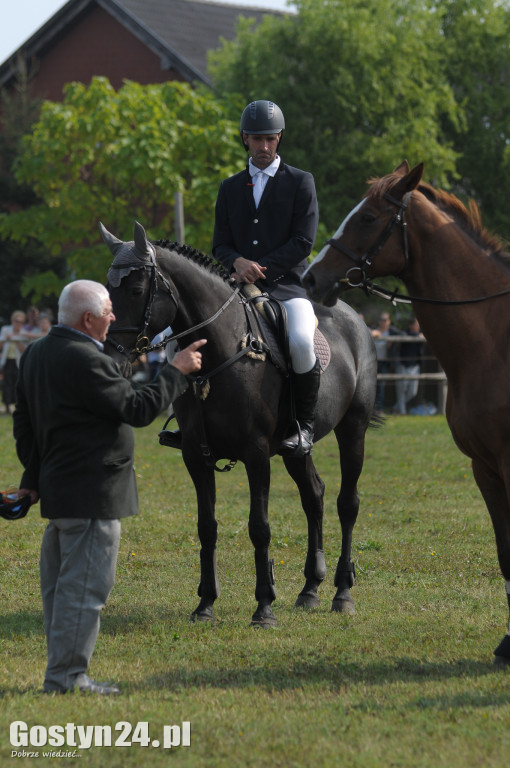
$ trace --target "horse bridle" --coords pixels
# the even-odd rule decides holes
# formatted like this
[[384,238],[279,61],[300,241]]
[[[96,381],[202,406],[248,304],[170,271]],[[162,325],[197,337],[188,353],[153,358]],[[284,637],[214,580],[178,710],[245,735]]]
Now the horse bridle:
[[[404,259],[404,267],[397,277],[401,277],[407,270],[409,262],[409,257],[407,225],[405,214],[413,191],[409,191],[401,201],[386,193],[384,198],[397,207],[397,211],[391,217],[375,242],[360,256],[342,243],[339,239],[332,238],[326,242],[354,262],[356,266],[348,270],[345,276],[340,282],[345,282],[351,287],[358,287],[366,289],[371,285],[371,281],[366,272],[372,265],[374,261],[390,237],[397,225],[401,226],[403,239]],[[349,274],[356,271],[360,272],[360,282],[352,282]]]
[[[137,326],[115,327],[111,327],[107,336],[107,342],[113,345],[117,352],[129,356],[134,353],[140,355],[149,351],[150,345],[150,340],[147,333],[151,317],[153,303],[157,293],[157,282],[158,276],[177,308],[178,304],[171,286],[168,281],[157,267],[154,257],[150,264],[142,265],[138,262],[131,262],[119,264],[112,264],[110,269],[124,269],[131,268],[147,270],[151,271],[149,294],[144,312],[143,326],[140,330]],[[124,347],[111,339],[110,334],[116,335],[125,333],[136,333],[137,337],[134,347],[128,350]]]
[[[241,284],[235,287],[233,292],[212,316],[188,329],[176,334],[170,334],[157,344],[152,345],[147,333],[149,327],[153,305],[157,292],[157,282],[159,278],[178,310],[178,303],[173,290],[169,282],[158,268],[154,259],[150,264],[140,267],[140,263],[126,263],[118,265],[113,265],[109,268],[118,269],[123,269],[131,267],[151,270],[150,290],[144,313],[143,326],[140,330],[137,326],[118,327],[112,327],[107,336],[107,342],[114,346],[116,351],[129,357],[133,353],[140,355],[163,347],[171,341],[177,340],[212,323],[227,307],[234,300],[241,288]],[[115,335],[121,333],[136,333],[137,337],[133,349],[127,349],[110,338],[110,334]]]
[[[412,190],[405,194],[402,200],[398,200],[386,192],[383,197],[398,208],[376,240],[361,257],[334,237],[326,242],[354,262],[355,266],[346,271],[344,278],[340,279],[337,283],[345,283],[351,288],[361,288],[369,295],[374,295],[388,300],[393,304],[418,302],[439,305],[461,305],[477,303],[509,294],[510,289],[486,296],[460,300],[447,300],[418,297],[399,293],[396,288],[391,291],[373,282],[371,278],[367,276],[367,271],[388,240],[396,226],[400,225],[402,231],[404,258],[404,268],[395,276],[401,280],[405,275],[409,266],[409,251],[407,225],[405,216],[412,194]],[[360,273],[360,282],[353,282],[350,274],[356,271]]]

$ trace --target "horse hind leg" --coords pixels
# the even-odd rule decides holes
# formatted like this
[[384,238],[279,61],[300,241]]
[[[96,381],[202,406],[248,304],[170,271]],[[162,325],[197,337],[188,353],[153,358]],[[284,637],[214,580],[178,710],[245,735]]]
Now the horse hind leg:
[[300,458],[284,457],[284,464],[289,474],[297,485],[300,495],[302,506],[307,518],[308,530],[308,549],[304,568],[305,584],[296,601],[295,607],[316,608],[320,603],[318,589],[325,577],[326,569],[323,546],[323,501],[325,485],[317,472],[311,457],[308,455]]

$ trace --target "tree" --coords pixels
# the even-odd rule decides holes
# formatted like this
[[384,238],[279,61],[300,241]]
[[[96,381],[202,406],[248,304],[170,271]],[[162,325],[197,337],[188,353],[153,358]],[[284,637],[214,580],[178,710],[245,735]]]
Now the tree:
[[463,105],[466,118],[466,130],[461,132],[446,130],[458,155],[457,168],[459,176],[453,191],[464,197],[471,197],[477,201],[481,209],[485,226],[510,239],[510,112],[510,3],[491,0],[440,0],[435,11],[441,17],[446,49],[445,71],[458,103]]
[[214,83],[220,94],[239,93],[245,103],[255,98],[272,98],[284,111],[287,126],[282,145],[282,154],[287,161],[313,172],[316,180],[322,222],[328,232],[335,228],[364,192],[366,178],[388,173],[406,157],[413,163],[423,159],[427,165],[428,177],[446,187],[455,173],[456,154],[445,128],[461,129],[462,115],[443,71],[444,45],[440,21],[420,0],[295,0],[299,13],[282,18],[268,17],[255,29],[247,20],[239,26],[237,38],[212,55],[210,61]]
[[[220,180],[241,167],[244,159],[237,137],[237,127],[226,117],[227,107],[219,102],[208,89],[193,89],[187,84],[175,82],[145,86],[128,81],[117,93],[106,78],[94,78],[89,86],[73,83],[66,86],[63,103],[45,102],[32,132],[24,137],[16,169],[17,182],[32,185],[39,202],[26,209],[0,215],[0,234],[22,243],[34,236],[56,260],[63,255],[67,265],[65,280],[83,277],[104,281],[111,256],[99,237],[98,221],[103,220],[108,229],[124,239],[130,239],[134,220],[140,220],[152,238],[172,237],[174,193],[183,193],[185,213],[186,239],[199,249],[208,251],[212,234],[215,199]],[[58,291],[64,281],[51,271],[25,280],[25,289],[36,292],[49,283]]]

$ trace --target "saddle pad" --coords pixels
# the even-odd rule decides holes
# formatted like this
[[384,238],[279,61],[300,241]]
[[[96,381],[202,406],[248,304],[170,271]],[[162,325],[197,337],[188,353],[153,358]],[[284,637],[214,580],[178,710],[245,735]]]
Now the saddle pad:
[[318,327],[315,328],[314,345],[315,353],[319,361],[322,374],[327,368],[331,360],[331,352],[330,347],[326,339]]
[[[263,338],[268,347],[273,364],[285,372],[287,372],[287,367],[280,341],[276,338],[275,329],[267,322],[263,316],[259,316],[258,319]],[[330,347],[325,337],[320,330],[316,326],[314,337],[314,347],[315,353],[320,364],[322,374],[327,368],[331,360],[331,352]]]

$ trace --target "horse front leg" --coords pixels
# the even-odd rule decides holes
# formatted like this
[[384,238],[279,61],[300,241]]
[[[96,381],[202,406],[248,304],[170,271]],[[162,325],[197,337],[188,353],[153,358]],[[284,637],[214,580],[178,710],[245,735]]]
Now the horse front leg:
[[194,483],[197,496],[198,521],[197,525],[199,538],[201,546],[200,557],[201,576],[198,591],[200,602],[191,615],[191,621],[214,622],[213,604],[221,592],[217,576],[216,555],[217,531],[217,522],[215,518],[215,510],[216,492],[214,472],[213,468],[205,468],[201,456],[198,465],[192,464],[185,460],[190,474]]
[[353,529],[357,519],[359,508],[359,498],[357,490],[357,484],[363,467],[366,424],[354,410],[351,414],[347,413],[335,430],[340,452],[341,482],[340,490],[337,500],[337,510],[342,534],[341,551],[336,570],[334,581],[336,592],[332,602],[331,611],[347,613],[351,615],[355,614],[354,601],[350,591],[355,582],[355,568],[351,558]]
[[[473,459],[472,466],[475,479],[490,514],[495,535],[499,565],[505,581],[506,595],[510,614],[510,505],[508,500],[510,493],[510,483],[506,484],[483,463]],[[508,632],[494,652],[496,665],[508,667],[510,663],[510,617]]]
[[255,597],[257,601],[257,607],[250,624],[255,627],[267,628],[276,625],[277,621],[272,611],[271,604],[276,598],[274,575],[274,562],[269,556],[269,547],[271,535],[268,517],[268,504],[270,481],[270,465],[269,456],[256,455],[245,463],[250,489],[250,500],[249,533],[254,548],[256,575],[256,582]]
[[304,570],[305,584],[296,601],[295,607],[316,608],[320,603],[318,589],[325,577],[326,569],[323,546],[323,501],[325,486],[317,472],[311,457],[308,455],[300,458],[284,457],[284,464],[289,474],[296,484],[299,490],[302,506],[307,518],[308,532],[308,547]]

